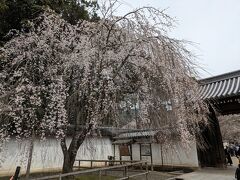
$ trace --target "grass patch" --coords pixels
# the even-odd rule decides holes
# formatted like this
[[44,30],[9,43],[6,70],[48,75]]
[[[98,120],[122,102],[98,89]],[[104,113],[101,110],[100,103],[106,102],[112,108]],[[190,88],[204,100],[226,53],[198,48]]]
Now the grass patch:
[[[80,176],[75,178],[75,180],[99,180],[99,176],[97,175],[83,175],[85,176]],[[113,176],[106,176],[102,175],[101,179],[108,180],[113,180],[117,178]]]

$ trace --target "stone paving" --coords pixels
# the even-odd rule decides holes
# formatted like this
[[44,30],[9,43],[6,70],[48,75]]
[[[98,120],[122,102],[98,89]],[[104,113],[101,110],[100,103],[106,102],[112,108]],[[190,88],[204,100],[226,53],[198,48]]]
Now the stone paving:
[[[170,178],[173,180],[175,179],[184,180],[235,180],[235,171],[237,167],[238,161],[239,160],[235,157],[232,157],[233,163],[234,163],[233,166],[227,166],[227,168],[226,169],[208,168],[204,168],[194,172],[186,174],[174,178]],[[169,178],[168,180],[170,180]]]

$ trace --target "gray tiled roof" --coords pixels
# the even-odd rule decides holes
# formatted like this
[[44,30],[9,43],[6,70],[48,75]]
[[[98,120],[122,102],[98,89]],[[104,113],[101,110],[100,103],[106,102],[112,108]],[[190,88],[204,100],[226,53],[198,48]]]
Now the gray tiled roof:
[[221,98],[234,96],[239,95],[240,95],[240,70],[238,71],[236,71],[209,78],[200,80],[200,91],[199,89],[200,98],[203,99]]
[[150,137],[148,136],[152,137],[159,131],[157,130],[147,130],[143,131],[133,132],[128,132],[120,134],[117,138],[129,138],[144,137]]

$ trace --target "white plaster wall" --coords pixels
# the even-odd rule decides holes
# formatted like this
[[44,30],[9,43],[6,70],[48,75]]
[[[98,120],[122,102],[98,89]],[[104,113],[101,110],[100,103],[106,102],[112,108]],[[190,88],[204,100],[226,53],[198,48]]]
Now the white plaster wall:
[[[39,171],[46,170],[46,168],[61,168],[63,163],[63,156],[62,151],[60,146],[60,142],[55,139],[51,138],[44,141],[35,140],[34,145],[33,157],[32,162],[31,171]],[[18,143],[14,140],[10,140],[6,145],[4,151],[0,152],[0,174],[12,174],[15,170],[16,166],[21,166],[21,172],[24,172],[26,168],[28,152],[29,142],[25,141]],[[77,159],[107,159],[107,156],[113,155],[113,148],[111,142],[109,138],[99,138],[87,138],[81,146],[79,150],[77,155]],[[83,165],[87,165],[90,163],[80,163]],[[69,145],[69,138],[67,142]]]
[[159,144],[153,144],[152,147],[153,159],[153,163],[158,165],[162,165],[162,159],[164,165],[172,165],[181,166],[194,167],[198,167],[198,161],[196,145],[195,141],[192,141],[190,145],[186,147],[179,143],[177,143],[174,145],[167,147],[162,146],[162,153],[161,150],[161,145]]
[[[52,138],[42,142],[37,139],[34,143],[34,148],[32,164],[31,168],[31,172],[38,171],[43,171],[49,168],[61,168],[63,161],[63,156],[62,151],[58,140]],[[0,174],[13,174],[15,170],[16,166],[21,166],[21,172],[25,172],[27,161],[28,150],[29,142],[25,141],[18,143],[14,140],[11,140],[7,143],[5,151],[0,152]],[[196,145],[193,141],[189,147],[190,148],[185,148],[181,145],[177,144],[172,146],[169,148],[163,147],[163,165],[172,165],[194,167],[198,167],[198,163]],[[107,156],[113,156],[113,148],[112,143],[109,138],[87,138],[81,146],[79,150],[77,155],[77,159],[85,159],[87,160],[92,159],[107,160]],[[161,146],[158,144],[152,144],[153,164],[158,165],[162,165],[161,154]],[[133,144],[132,148],[133,152],[133,160],[140,160],[140,153],[139,144]],[[116,160],[119,159],[119,150],[116,144],[115,151]],[[81,165],[88,166],[91,164],[88,162],[82,162]],[[142,157],[143,160],[147,160],[150,164],[150,157]],[[99,166],[104,165],[103,163],[95,163],[94,166]],[[123,160],[130,160],[130,157],[122,157]],[[69,138],[68,141],[69,144]]]

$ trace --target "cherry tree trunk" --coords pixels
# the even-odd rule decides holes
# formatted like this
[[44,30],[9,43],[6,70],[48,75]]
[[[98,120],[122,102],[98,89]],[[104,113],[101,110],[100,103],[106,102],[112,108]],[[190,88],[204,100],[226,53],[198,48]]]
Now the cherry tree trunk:
[[64,160],[62,169],[62,173],[68,173],[73,171],[73,167],[76,157],[77,153],[75,153],[72,151],[68,151],[63,154],[64,156]]
[[91,130],[92,126],[91,124],[86,128],[84,129],[80,132],[75,132],[72,137],[71,144],[70,142],[69,148],[67,148],[66,141],[66,140],[64,137],[61,141],[61,147],[63,152],[64,160],[62,169],[62,173],[68,173],[73,171],[73,166],[76,158],[77,152],[79,148],[85,139],[88,132]]
[[34,141],[35,137],[34,132],[33,130],[32,136],[30,140],[29,150],[28,159],[27,165],[26,176],[26,180],[28,180],[30,175],[30,170],[32,162],[32,158],[34,145]]

